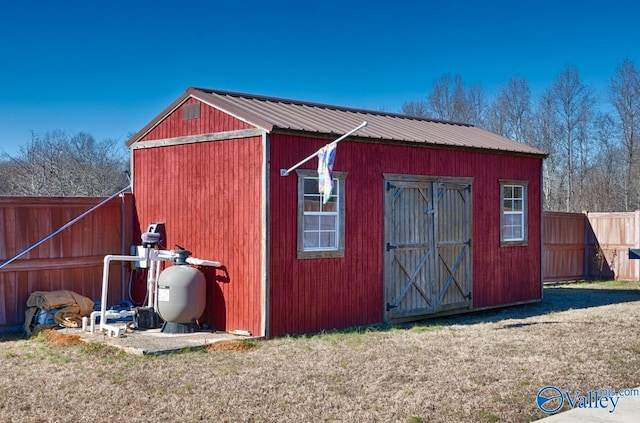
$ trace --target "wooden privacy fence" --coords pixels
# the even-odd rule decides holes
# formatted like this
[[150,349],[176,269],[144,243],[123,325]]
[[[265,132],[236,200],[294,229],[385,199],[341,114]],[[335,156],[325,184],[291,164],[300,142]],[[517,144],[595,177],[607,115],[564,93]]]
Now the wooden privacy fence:
[[[0,270],[0,329],[23,325],[27,298],[34,291],[70,290],[95,300],[100,300],[104,256],[110,254],[128,254],[133,218],[133,203],[131,194],[121,194],[72,225]],[[101,198],[55,197],[0,197],[0,263],[6,261],[41,240],[105,199]],[[128,273],[125,265],[117,263],[111,267],[108,297],[110,301],[119,301],[124,298]]]
[[[94,300],[100,300],[104,256],[110,254],[128,254],[134,225],[133,199],[131,194],[121,194],[79,221],[0,270],[0,330],[23,325],[27,297],[34,291],[71,290]],[[544,212],[543,257],[545,282],[586,279],[611,278],[640,281],[640,260],[628,260],[628,248],[640,248],[640,211],[626,213],[578,213]],[[55,231],[100,202],[103,198],[0,197],[0,262],[4,262]],[[126,264],[115,263],[110,270],[109,299],[114,302],[128,297],[127,286],[129,268]]]
[[640,260],[628,260],[628,248],[640,248],[640,211],[633,212],[607,213],[579,213],[545,212],[543,224],[543,246],[544,282],[586,279],[614,279],[640,281]]

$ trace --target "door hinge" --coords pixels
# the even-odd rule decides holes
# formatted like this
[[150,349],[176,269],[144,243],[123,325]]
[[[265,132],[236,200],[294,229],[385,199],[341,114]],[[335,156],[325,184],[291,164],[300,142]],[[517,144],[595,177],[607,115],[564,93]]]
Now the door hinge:
[[387,243],[386,248],[386,250],[387,252],[393,250],[397,248],[397,246],[396,245],[392,245],[389,243]]
[[473,299],[472,298],[472,294],[471,291],[464,297],[467,298],[469,300]]
[[386,306],[386,310],[387,312],[398,307],[397,305],[392,305],[394,304],[387,303]]
[[389,182],[387,182],[386,189],[388,191],[393,189],[397,187],[396,186]]

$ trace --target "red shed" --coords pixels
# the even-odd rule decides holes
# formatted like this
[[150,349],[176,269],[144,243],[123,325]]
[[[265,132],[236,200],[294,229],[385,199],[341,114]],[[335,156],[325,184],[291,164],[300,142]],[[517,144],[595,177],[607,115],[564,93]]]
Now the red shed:
[[[139,223],[144,226],[152,222],[166,223],[166,245],[183,244],[197,257],[220,261],[225,268],[205,271],[208,280],[207,307],[201,320],[222,331],[242,330],[269,337],[404,320],[538,301],[542,294],[541,227],[541,171],[545,153],[471,125],[410,117],[396,114],[191,87],[185,93],[127,142],[132,151],[134,195]],[[284,177],[280,169],[287,169],[365,121],[369,124],[337,145],[332,189],[326,203],[318,191],[317,159],[313,159]]]

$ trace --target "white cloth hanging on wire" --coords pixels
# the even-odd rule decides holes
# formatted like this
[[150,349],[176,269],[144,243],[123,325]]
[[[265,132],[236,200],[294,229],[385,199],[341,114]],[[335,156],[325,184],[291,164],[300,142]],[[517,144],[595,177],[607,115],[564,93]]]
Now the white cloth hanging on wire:
[[318,152],[318,178],[319,176],[318,187],[319,193],[323,195],[323,204],[326,204],[330,198],[333,186],[333,181],[332,174],[335,156],[336,143],[331,143],[321,148]]

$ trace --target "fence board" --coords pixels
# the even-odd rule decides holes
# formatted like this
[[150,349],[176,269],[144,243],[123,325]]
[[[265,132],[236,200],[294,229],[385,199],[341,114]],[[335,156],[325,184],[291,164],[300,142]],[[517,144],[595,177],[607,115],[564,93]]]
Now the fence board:
[[544,269],[543,278],[545,282],[567,280],[583,279],[585,270],[585,218],[584,214],[554,212],[545,212],[543,227],[543,257]]
[[640,241],[638,234],[638,225],[640,218],[640,211],[635,212],[611,213],[588,213],[587,218],[592,230],[588,235],[588,244],[592,249],[589,253],[596,258],[591,264],[594,268],[591,273],[596,277],[599,271],[596,267],[599,258],[603,259],[610,272],[616,279],[640,281],[638,269],[640,263],[636,260],[628,260],[628,248],[638,248]]
[[544,212],[543,223],[544,231],[543,244],[544,282],[586,279],[614,279],[640,281],[640,260],[628,260],[628,248],[640,248],[640,211],[626,213],[578,213]]
[[[124,194],[107,203],[76,223],[0,270],[0,330],[23,325],[27,297],[34,291],[45,291],[68,289],[95,300],[100,300],[104,255],[128,253],[128,247],[131,243],[133,203],[131,194]],[[4,262],[45,237],[98,203],[105,198],[51,197],[0,197],[0,262]],[[128,277],[127,266],[111,266],[108,297],[111,303],[121,300]]]

